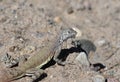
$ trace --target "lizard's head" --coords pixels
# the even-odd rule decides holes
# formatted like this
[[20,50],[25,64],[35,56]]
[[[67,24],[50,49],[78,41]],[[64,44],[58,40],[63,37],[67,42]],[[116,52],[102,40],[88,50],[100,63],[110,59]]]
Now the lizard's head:
[[67,28],[63,30],[62,29],[61,38],[63,41],[64,41],[70,38],[75,38],[75,37],[77,33],[76,31],[71,28]]

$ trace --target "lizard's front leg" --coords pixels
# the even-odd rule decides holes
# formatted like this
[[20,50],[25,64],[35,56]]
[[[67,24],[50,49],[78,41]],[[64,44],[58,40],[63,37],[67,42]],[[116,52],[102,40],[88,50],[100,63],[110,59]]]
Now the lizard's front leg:
[[54,58],[53,59],[57,64],[62,65],[64,66],[66,62],[62,60],[64,58],[63,54],[61,57],[60,53],[62,48],[60,45],[57,50],[55,52]]
[[44,74],[44,70],[37,68],[33,68],[31,69],[25,72],[27,73],[24,75],[31,77],[30,82],[33,82],[39,78],[40,78],[41,75]]

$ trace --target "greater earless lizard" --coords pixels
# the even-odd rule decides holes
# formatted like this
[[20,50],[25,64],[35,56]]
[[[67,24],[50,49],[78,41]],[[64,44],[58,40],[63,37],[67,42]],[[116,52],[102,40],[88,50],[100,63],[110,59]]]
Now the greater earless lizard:
[[40,75],[44,73],[44,70],[40,69],[42,66],[49,62],[52,58],[58,63],[60,63],[59,60],[58,58],[57,60],[57,58],[59,54],[60,50],[59,50],[63,42],[70,38],[74,38],[76,36],[77,32],[70,28],[66,28],[56,35],[57,36],[53,38],[55,39],[52,39],[48,44],[47,42],[47,46],[44,47],[40,50],[36,51],[36,53],[31,57],[23,64],[17,67],[6,69],[0,71],[0,82],[10,82],[14,80],[22,77],[26,75],[29,75],[32,71],[30,70],[34,70],[33,71],[37,69],[38,69],[38,71],[34,73],[36,73],[36,74],[34,78],[35,79],[40,76]]

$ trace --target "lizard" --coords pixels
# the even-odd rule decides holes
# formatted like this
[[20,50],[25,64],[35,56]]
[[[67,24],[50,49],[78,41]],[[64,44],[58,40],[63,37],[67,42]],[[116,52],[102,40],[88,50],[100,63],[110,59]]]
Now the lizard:
[[60,33],[56,35],[54,39],[50,40],[52,41],[46,44],[48,45],[46,46],[41,49],[37,51],[36,52],[33,56],[28,59],[28,61],[27,61],[21,65],[17,67],[6,69],[1,70],[0,73],[0,82],[10,82],[20,78],[24,76],[29,75],[29,71],[32,70],[34,71],[34,69],[38,70],[35,76],[37,77],[32,78],[35,80],[36,78],[41,76],[44,72],[44,70],[43,69],[39,69],[41,68],[53,58],[56,62],[60,63],[58,59],[57,58],[59,54],[60,51],[58,49],[61,47],[62,43],[70,38],[75,38],[75,37],[77,33],[76,31],[71,28],[67,28],[61,31],[60,32]]

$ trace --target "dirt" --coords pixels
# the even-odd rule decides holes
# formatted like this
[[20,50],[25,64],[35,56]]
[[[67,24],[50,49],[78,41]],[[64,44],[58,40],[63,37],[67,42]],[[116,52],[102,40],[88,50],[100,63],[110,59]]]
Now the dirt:
[[[85,38],[92,41],[96,46],[97,48],[96,52],[89,55],[91,64],[95,64],[99,63],[104,65],[110,70],[108,70],[103,73],[96,72],[92,71],[89,71],[83,72],[79,66],[77,62],[76,64],[75,57],[79,54],[77,53],[72,53],[68,56],[66,61],[70,63],[64,66],[60,66],[56,64],[49,67],[45,69],[47,76],[46,76],[38,82],[89,82],[93,82],[94,75],[95,76],[99,74],[104,76],[107,80],[107,82],[120,82],[120,64],[119,66],[120,58],[120,22],[120,1],[118,0],[0,0],[0,54],[1,56],[7,53],[14,57],[17,57],[21,55],[27,54],[32,55],[36,50],[41,48],[46,45],[49,40],[52,36],[57,34],[60,27],[66,28],[69,27],[69,28],[76,27],[80,29],[82,33],[82,37],[79,37],[79,39]],[[15,81],[13,82],[29,82],[29,77],[25,77]],[[70,41],[68,41],[68,47],[70,47]],[[5,66],[1,64],[1,70]]]

